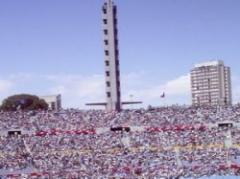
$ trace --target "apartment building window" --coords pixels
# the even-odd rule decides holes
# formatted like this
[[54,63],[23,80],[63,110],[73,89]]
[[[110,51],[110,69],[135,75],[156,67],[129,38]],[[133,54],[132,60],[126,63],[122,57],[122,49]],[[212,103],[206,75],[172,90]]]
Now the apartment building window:
[[107,81],[106,83],[107,87],[110,87],[110,81]]
[[109,92],[107,92],[107,97],[111,97],[111,93]]

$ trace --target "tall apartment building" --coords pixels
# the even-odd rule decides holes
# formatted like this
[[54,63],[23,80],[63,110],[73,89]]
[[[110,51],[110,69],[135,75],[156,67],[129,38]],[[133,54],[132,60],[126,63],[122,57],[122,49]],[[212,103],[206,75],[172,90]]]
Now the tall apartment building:
[[120,79],[119,60],[118,39],[117,18],[117,9],[116,5],[113,4],[112,0],[106,0],[102,8],[102,15],[103,19],[102,21],[103,25],[104,43],[105,65],[105,69],[106,101],[106,109],[109,110],[115,110],[119,111],[121,108],[121,100]]
[[194,67],[191,71],[191,80],[192,100],[192,104],[197,106],[202,105],[231,105],[232,103],[231,81],[231,78],[230,67],[224,66],[224,62],[219,60],[220,61],[214,61],[197,64]]

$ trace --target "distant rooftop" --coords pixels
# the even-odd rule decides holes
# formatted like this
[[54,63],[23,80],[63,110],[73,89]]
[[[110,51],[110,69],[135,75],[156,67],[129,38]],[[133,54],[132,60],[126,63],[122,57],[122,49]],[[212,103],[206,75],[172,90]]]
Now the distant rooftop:
[[215,61],[210,61],[197,64],[194,65],[195,68],[206,66],[213,66],[220,65],[224,65],[224,62],[221,60],[217,60]]
[[49,98],[47,99],[52,98],[56,98],[61,97],[61,94],[57,94],[53,95],[49,95],[39,96],[39,98],[43,98],[46,99]]

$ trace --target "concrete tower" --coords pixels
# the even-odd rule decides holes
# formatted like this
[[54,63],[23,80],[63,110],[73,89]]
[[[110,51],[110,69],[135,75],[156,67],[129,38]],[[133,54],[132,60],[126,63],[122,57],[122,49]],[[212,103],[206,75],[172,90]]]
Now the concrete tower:
[[102,8],[102,15],[103,19],[102,21],[103,25],[104,43],[105,74],[106,92],[106,108],[108,111],[111,110],[117,110],[117,111],[121,110],[121,100],[120,79],[119,60],[118,39],[117,18],[117,8],[112,1],[113,0],[106,0]]
[[102,8],[102,23],[104,38],[103,37],[104,47],[104,56],[105,70],[106,102],[91,103],[87,103],[86,105],[93,106],[98,106],[100,105],[105,106],[107,111],[121,111],[122,107],[122,105],[137,104],[141,104],[143,102],[139,101],[129,101],[121,102],[120,76],[119,57],[118,43],[117,14],[117,8],[112,1],[113,0],[105,0],[104,4]]

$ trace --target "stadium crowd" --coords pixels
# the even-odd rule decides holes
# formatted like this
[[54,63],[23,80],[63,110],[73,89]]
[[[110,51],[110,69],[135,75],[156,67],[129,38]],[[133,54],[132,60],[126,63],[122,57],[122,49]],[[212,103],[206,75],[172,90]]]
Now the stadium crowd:
[[[240,105],[230,106],[219,109],[214,107],[184,107],[178,106],[132,110],[124,110],[120,113],[116,112],[109,112],[98,110],[91,110],[85,111],[74,109],[62,110],[60,111],[0,112],[0,176],[8,178],[60,178],[67,179],[84,178],[88,179],[93,178],[99,179],[108,178],[173,178],[190,177],[197,178],[202,176],[221,175],[240,175],[240,129],[235,125],[231,127],[227,126],[219,127],[216,123],[227,121],[228,123],[233,122],[237,124],[240,122]],[[21,130],[21,135],[6,133],[6,131],[17,131]]]

